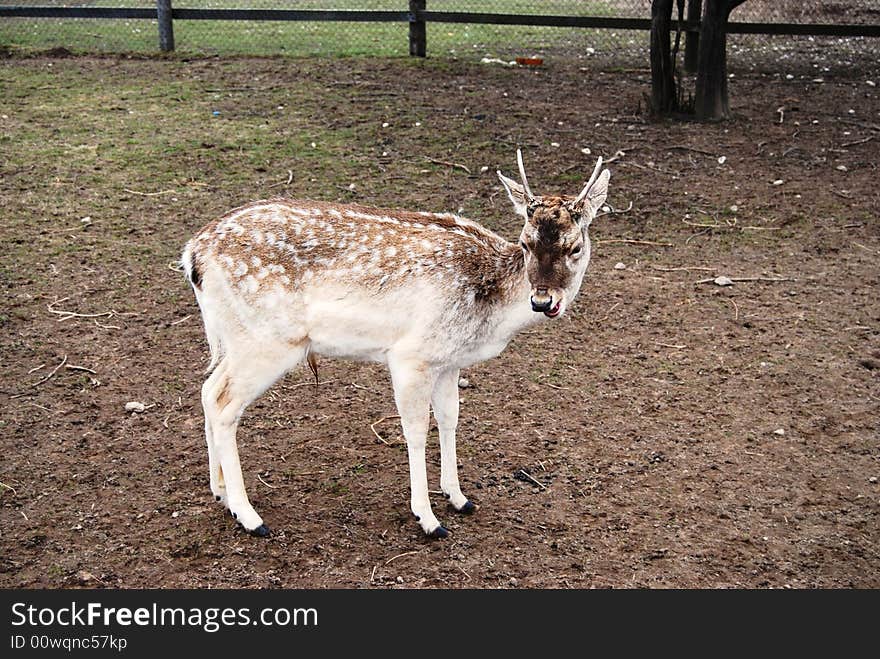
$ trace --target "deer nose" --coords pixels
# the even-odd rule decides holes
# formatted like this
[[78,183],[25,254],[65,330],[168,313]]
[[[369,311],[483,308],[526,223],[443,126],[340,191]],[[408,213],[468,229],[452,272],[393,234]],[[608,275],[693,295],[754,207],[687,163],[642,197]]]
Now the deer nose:
[[552,306],[553,300],[552,296],[547,293],[546,289],[538,289],[535,294],[532,295],[530,299],[532,308],[534,312],[545,312],[550,310]]

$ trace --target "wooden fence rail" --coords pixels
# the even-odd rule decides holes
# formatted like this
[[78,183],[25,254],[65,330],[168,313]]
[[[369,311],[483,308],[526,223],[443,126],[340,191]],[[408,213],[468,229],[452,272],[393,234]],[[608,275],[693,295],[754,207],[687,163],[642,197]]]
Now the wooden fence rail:
[[[598,16],[577,16],[529,15],[431,11],[426,8],[426,0],[409,0],[408,11],[227,9],[174,9],[170,0],[157,0],[156,8],[70,7],[32,6],[0,6],[0,18],[53,18],[156,19],[158,23],[159,48],[163,51],[174,51],[173,20],[288,21],[315,22],[337,21],[352,22],[397,22],[409,24],[409,52],[411,56],[425,57],[427,52],[426,24],[430,22],[639,30],[650,30],[651,19]],[[843,24],[730,22],[727,33],[739,34],[798,35],[856,37],[880,37],[880,25]],[[699,30],[699,21],[685,21],[683,27],[684,32],[695,33]]]

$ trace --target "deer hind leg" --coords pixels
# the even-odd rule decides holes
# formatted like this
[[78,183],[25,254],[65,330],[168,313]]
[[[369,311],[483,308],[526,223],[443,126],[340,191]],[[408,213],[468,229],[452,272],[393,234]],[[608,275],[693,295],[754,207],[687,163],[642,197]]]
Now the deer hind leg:
[[434,385],[432,400],[434,415],[438,425],[441,457],[441,489],[456,511],[467,514],[474,511],[475,507],[461,491],[458,476],[456,450],[456,431],[459,413],[459,395],[458,391],[459,369],[449,369],[439,375]]
[[215,368],[202,387],[202,403],[205,410],[205,432],[208,455],[210,490],[217,501],[228,507],[225,483],[216,450],[210,416],[207,411],[211,400],[216,400],[219,393],[217,384],[225,381],[225,359]]
[[431,537],[442,538],[447,536],[448,532],[437,519],[432,510],[428,494],[425,454],[425,450],[430,414],[430,399],[435,377],[426,366],[417,362],[390,359],[389,363],[396,402],[407,446],[410,472],[411,496],[411,509],[426,534]]
[[[282,354],[271,353],[235,355],[230,351],[216,369],[222,373],[212,382],[213,374],[206,385],[207,393],[203,396],[209,451],[209,467],[212,477],[212,490],[226,505],[235,519],[248,531],[259,536],[268,535],[269,530],[250,503],[244,485],[237,445],[236,436],[240,418],[246,408],[283,375],[305,357],[307,346],[303,343]],[[216,485],[220,490],[214,491]]]

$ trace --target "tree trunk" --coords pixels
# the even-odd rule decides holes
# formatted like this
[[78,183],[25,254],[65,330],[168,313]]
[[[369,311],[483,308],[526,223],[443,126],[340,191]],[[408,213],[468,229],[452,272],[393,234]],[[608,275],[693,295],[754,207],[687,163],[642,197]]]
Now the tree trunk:
[[650,53],[652,85],[651,101],[651,112],[655,115],[667,115],[673,112],[677,106],[677,98],[671,53],[670,32],[672,7],[674,0],[652,0],[651,13]]
[[[699,32],[695,32],[687,31],[685,41],[685,46],[684,69],[689,73],[695,73],[698,68]],[[688,22],[699,22],[701,18],[702,8],[702,0],[688,0],[686,18]]]
[[746,0],[706,0],[700,30],[697,75],[695,97],[695,115],[698,120],[715,121],[726,119],[730,117],[727,82],[726,48],[727,23],[731,11]]

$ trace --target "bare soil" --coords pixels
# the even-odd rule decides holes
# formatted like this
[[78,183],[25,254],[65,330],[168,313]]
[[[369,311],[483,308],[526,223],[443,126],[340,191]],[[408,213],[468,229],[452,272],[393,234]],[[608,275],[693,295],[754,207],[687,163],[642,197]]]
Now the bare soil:
[[[721,587],[880,587],[880,300],[880,175],[880,98],[867,73],[823,79],[739,75],[730,81],[734,120],[716,125],[649,121],[642,113],[646,71],[604,72],[555,65],[532,71],[447,61],[32,59],[3,60],[0,191],[3,303],[0,384],[0,587],[460,588]],[[239,203],[276,194],[465,213],[514,240],[520,229],[493,171],[515,172],[515,147],[522,144],[533,189],[574,194],[600,154],[612,161],[611,213],[594,221],[593,260],[578,301],[566,316],[522,333],[499,358],[465,372],[458,451],[463,489],[479,506],[474,516],[459,517],[435,494],[435,510],[452,534],[443,542],[426,539],[408,511],[408,466],[396,418],[374,423],[395,413],[387,373],[378,365],[323,361],[317,389],[303,367],[272,388],[246,415],[238,437],[249,495],[274,533],[266,540],[246,535],[210,497],[199,394],[207,352],[195,301],[174,263],[183,244],[200,226]],[[438,488],[439,457],[435,429],[429,438],[429,479]],[[731,287],[699,282],[722,275],[735,279]],[[147,405],[143,413],[126,412],[129,400]]]

